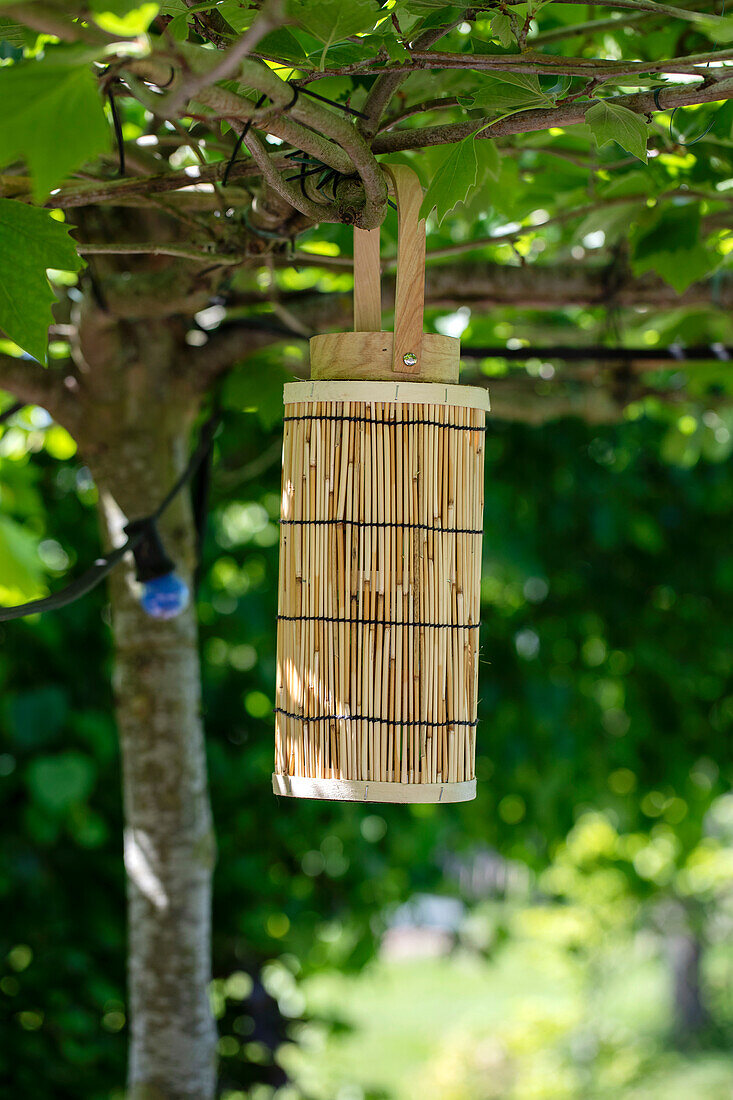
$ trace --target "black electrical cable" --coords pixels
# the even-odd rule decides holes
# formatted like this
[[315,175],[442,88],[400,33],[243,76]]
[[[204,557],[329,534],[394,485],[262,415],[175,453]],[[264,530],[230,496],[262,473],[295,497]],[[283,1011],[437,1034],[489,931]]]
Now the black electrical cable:
[[71,603],[88,593],[101,582],[129,551],[133,551],[147,536],[150,527],[160,518],[183,487],[189,482],[211,451],[214,437],[222,415],[216,410],[202,426],[197,447],[191,456],[184,470],[153,513],[130,524],[131,533],[123,545],[98,560],[78,578],[64,588],[50,596],[12,607],[0,607],[0,623],[30,615],[58,609]]
[[107,94],[112,119],[118,153],[119,169],[119,176],[123,178],[126,174],[126,168],[124,138],[122,126],[113,91],[109,88]]
[[21,401],[16,401],[3,411],[0,415],[0,425],[6,422],[25,407],[25,402]]
[[695,346],[672,345],[652,347],[616,347],[601,345],[580,346],[576,345],[536,346],[525,346],[517,348],[509,348],[500,345],[488,346],[462,346],[461,357],[466,359],[493,358],[515,361],[526,361],[530,359],[559,360],[566,362],[579,362],[592,360],[607,361],[670,363],[681,363],[691,361],[711,361],[725,362],[733,360],[733,346],[727,346],[720,343],[714,343],[709,345]]
[[[222,179],[222,186],[226,186],[228,181],[231,170],[241,149],[244,140],[252,125],[252,119],[248,119],[243,127],[235,143],[234,147],[227,164]],[[257,101],[255,105],[255,110],[258,110],[264,103],[267,98],[267,94],[262,94]]]

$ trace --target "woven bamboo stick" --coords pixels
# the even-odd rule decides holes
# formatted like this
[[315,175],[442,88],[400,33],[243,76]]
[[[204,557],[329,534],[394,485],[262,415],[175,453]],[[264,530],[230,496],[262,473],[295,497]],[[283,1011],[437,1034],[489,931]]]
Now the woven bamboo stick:
[[482,391],[430,383],[429,401],[412,401],[416,383],[353,383],[350,402],[341,400],[340,382],[295,383],[286,387],[279,601],[275,788],[279,793],[386,801],[450,801],[472,796],[474,776],[485,403]]

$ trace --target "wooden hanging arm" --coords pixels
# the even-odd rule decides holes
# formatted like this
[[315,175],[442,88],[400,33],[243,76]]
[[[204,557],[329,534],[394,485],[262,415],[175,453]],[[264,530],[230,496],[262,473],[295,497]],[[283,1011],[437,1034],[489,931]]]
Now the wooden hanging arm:
[[354,290],[353,295],[355,332],[372,332],[381,330],[381,289],[380,266],[380,227],[370,230],[362,230],[354,227]]
[[[425,220],[418,217],[423,195],[422,187],[416,173],[408,166],[388,166],[388,171],[397,205],[398,219],[398,246],[394,336],[392,370],[401,374],[416,374],[420,372],[422,351],[426,249]],[[380,229],[365,231],[354,228],[354,331],[381,331]]]
[[398,213],[398,250],[393,355],[392,370],[401,373],[419,373],[422,357],[426,251],[425,220],[418,217],[424,194],[419,179],[411,168],[404,166],[391,166],[387,170],[392,178]]
[[316,380],[431,382],[454,383],[458,381],[460,341],[442,334],[423,332],[426,248],[425,221],[419,217],[423,194],[418,177],[408,166],[386,167],[398,210],[398,246],[394,333],[383,331],[381,322],[380,229],[365,231],[354,228],[354,332],[318,334],[310,339],[311,379]]

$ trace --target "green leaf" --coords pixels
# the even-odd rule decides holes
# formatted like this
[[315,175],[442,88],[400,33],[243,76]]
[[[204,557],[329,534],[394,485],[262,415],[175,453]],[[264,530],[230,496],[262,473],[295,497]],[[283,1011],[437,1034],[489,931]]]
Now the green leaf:
[[651,270],[655,272],[680,294],[689,286],[707,276],[720,263],[720,257],[706,248],[700,240],[700,212],[698,204],[689,203],[681,206],[666,205],[651,224],[638,230],[632,241],[632,267],[635,275],[641,275]]
[[647,126],[644,118],[628,109],[609,100],[602,100],[590,107],[585,114],[585,121],[589,126],[599,148],[612,141],[617,142],[623,149],[645,162],[647,158]]
[[645,227],[637,234],[633,244],[633,260],[640,261],[664,251],[674,252],[694,248],[699,241],[700,229],[700,204],[687,202],[683,205],[664,205],[650,226]]
[[605,237],[605,246],[607,247],[628,236],[630,222],[634,219],[638,209],[637,204],[630,202],[629,204],[609,205],[587,215],[578,226],[573,235],[574,240],[581,242],[587,235],[602,231]]
[[477,162],[477,185],[481,185],[487,178],[494,180],[498,179],[501,169],[501,155],[493,140],[486,138],[479,139],[477,134],[474,139]]
[[514,111],[540,107],[553,107],[554,100],[541,89],[538,77],[534,74],[512,73],[492,73],[490,77],[481,74],[479,87],[472,97],[471,106],[485,110]]
[[282,397],[282,385],[293,377],[282,364],[282,347],[275,346],[238,365],[229,375],[222,391],[222,398],[225,408],[241,411],[254,412],[265,430],[271,430],[273,426],[281,420],[283,414]]
[[310,0],[290,0],[289,12],[303,28],[325,45],[321,57],[321,67],[323,67],[328,49],[336,43],[341,42],[353,35],[372,29],[380,14],[371,0],[319,0],[315,3]]
[[9,338],[41,362],[46,362],[47,330],[53,319],[50,308],[54,295],[46,276],[46,269],[77,271],[82,265],[66,225],[54,218],[50,212],[12,200],[0,198],[0,255],[3,265],[0,275],[0,326]]
[[646,169],[634,169],[620,174],[613,177],[607,185],[603,185],[601,193],[604,199],[628,196],[635,196],[652,195],[655,190],[654,180]]
[[37,539],[30,534],[18,523],[7,516],[0,515],[0,561],[2,565],[0,572],[0,603],[6,606],[11,606],[37,597],[42,593],[44,570],[37,552]]
[[290,29],[284,27],[276,30],[265,36],[258,45],[258,52],[267,57],[273,57],[284,61],[298,64],[305,60],[308,56],[300,43]]
[[23,47],[31,45],[37,35],[21,24],[3,17],[0,21],[0,59],[5,60],[9,59],[18,60],[22,55]]
[[33,799],[51,813],[63,813],[75,804],[85,801],[94,786],[96,770],[93,760],[87,755],[77,751],[69,751],[52,756],[40,757],[29,765],[26,777],[26,781]]
[[509,48],[514,42],[514,37],[509,16],[503,12],[498,12],[490,20],[491,33],[493,37],[497,39],[502,47]]
[[8,730],[12,744],[23,750],[35,750],[51,744],[59,738],[67,721],[68,709],[68,698],[64,690],[55,685],[37,684],[32,690],[19,693],[12,698],[8,710]]
[[441,224],[445,216],[453,210],[457,204],[464,201],[472,191],[476,182],[478,164],[474,137],[472,135],[448,149],[442,162],[433,176],[422,202],[420,213],[421,217],[427,216],[436,208],[437,225]]
[[[109,129],[95,80],[87,65],[75,61],[62,62],[59,48],[42,61],[26,61],[0,68],[0,100],[2,107],[0,118],[0,166],[18,159],[25,159],[33,178],[33,193],[37,201],[42,201],[52,188],[78,167],[109,148]],[[73,56],[64,49],[63,56]]]
[[258,14],[258,7],[249,7],[244,5],[237,0],[222,0],[224,1],[215,9],[237,33],[242,33],[249,28]]
[[94,16],[94,20],[99,26],[113,34],[125,37],[132,37],[145,33],[160,10],[160,4],[153,2],[140,3],[139,0],[93,0],[91,5]]
[[693,13],[699,16],[698,28],[717,44],[721,45],[729,43],[733,41],[733,16],[723,16],[705,15],[702,13]]

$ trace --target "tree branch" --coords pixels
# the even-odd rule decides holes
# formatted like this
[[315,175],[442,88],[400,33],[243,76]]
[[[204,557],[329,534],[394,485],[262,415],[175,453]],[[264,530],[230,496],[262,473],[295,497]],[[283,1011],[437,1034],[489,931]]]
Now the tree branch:
[[202,394],[208,391],[216,381],[249,356],[267,346],[293,337],[287,334],[285,330],[277,331],[277,326],[257,328],[256,324],[225,324],[210,335],[205,345],[198,348],[187,348],[185,358],[181,365],[184,380],[194,394]]
[[45,368],[34,360],[0,353],[0,388],[26,403],[41,406],[74,434],[80,414],[75,395],[78,390],[78,381],[71,360]]
[[[427,268],[425,299],[429,307],[453,310],[462,304],[480,310],[505,306],[521,309],[551,310],[567,306],[608,306],[631,307],[642,305],[658,310],[699,307],[730,312],[733,308],[733,274],[718,274],[714,279],[693,284],[681,295],[657,276],[649,273],[637,279],[628,270],[599,265],[531,263],[519,267],[479,260],[431,265]],[[279,294],[279,300],[317,332],[350,324],[351,295],[297,292]],[[294,258],[304,265],[308,260],[321,267],[342,270],[352,265],[352,258],[311,256],[302,253]],[[265,304],[269,299],[263,294],[250,295],[239,293],[230,298],[233,305]],[[394,279],[388,275],[383,282],[384,308],[390,309],[394,300]],[[293,264],[292,258],[272,256],[272,264]]]
[[[401,80],[414,71],[459,70],[483,72],[516,72],[543,75],[570,75],[593,79],[598,83],[614,78],[628,77],[631,84],[635,75],[674,73],[705,77],[709,75],[708,65],[733,58],[733,50],[719,51],[656,62],[614,61],[595,58],[569,58],[562,55],[545,55],[529,50],[524,54],[458,54],[433,51],[412,51],[409,61],[386,64],[378,59],[372,63],[381,76],[402,74]],[[301,79],[301,85],[334,76],[367,75],[362,64],[310,72]]]
[[[213,112],[205,118],[208,123],[223,119],[235,118],[244,122],[251,121],[296,149],[300,149],[341,173],[354,172],[354,165],[348,154],[336,144],[323,135],[317,122],[313,123],[315,132],[281,112],[292,101],[292,91],[288,91],[288,85],[276,78],[272,90],[278,98],[268,97],[274,105],[258,111],[254,102],[220,85],[204,87],[197,93],[196,102]],[[163,86],[171,80],[171,63],[154,57],[126,63],[125,70],[147,82]],[[167,117],[168,110],[166,98],[161,98],[155,109],[163,117]],[[208,84],[208,69],[202,68],[198,54],[194,54],[198,71]],[[242,165],[234,165],[230,174],[231,178],[246,173]],[[174,67],[173,90],[181,78],[181,72]],[[278,95],[278,84],[285,88],[285,93]],[[223,164],[211,167],[223,171]],[[212,51],[207,51],[207,64]],[[220,174],[212,177],[219,180]]]
[[[395,71],[378,76],[367,97],[364,108],[367,118],[358,123],[359,128],[366,138],[372,138],[377,131],[383,115],[389,102],[408,74],[404,71]],[[463,17],[444,26],[427,30],[415,40],[415,48],[419,50],[427,49],[462,21]]]
[[260,169],[263,180],[292,207],[317,222],[340,222],[338,212],[331,206],[321,205],[310,198],[297,187],[288,182],[277,170],[264,145],[256,134],[250,130],[243,139],[243,143],[250,152]]
[[[244,60],[240,63],[238,74],[240,80],[268,98],[275,107],[287,111],[292,118],[334,142],[348,159],[350,172],[357,171],[364,188],[364,207],[359,222],[362,228],[372,228],[382,222],[387,201],[387,188],[385,178],[366,141],[351,122],[311,99],[305,102],[305,96],[297,96],[297,88],[280,78],[277,73],[260,62]],[[221,98],[222,92],[229,97],[233,107],[224,109],[225,118],[246,121],[257,118],[254,106],[250,101],[234,95],[218,87],[198,94],[198,100],[213,106],[212,92]],[[210,50],[187,46],[183,53],[190,67],[208,81],[212,70]],[[166,110],[164,102],[160,107],[164,116]]]
[[3,5],[3,17],[14,19],[33,30],[53,36],[67,42],[84,42],[97,45],[117,40],[117,36],[109,34],[93,23],[85,23],[72,19],[64,19],[57,9],[38,3]]
[[205,74],[194,74],[188,79],[184,78],[167,98],[166,109],[168,113],[175,115],[205,87],[227,79],[236,73],[245,57],[253,53],[256,46],[265,36],[282,25],[286,19],[282,0],[267,0],[260,10],[259,14],[249,28],[223,55],[214,67]]
[[140,255],[171,256],[216,265],[239,265],[249,256],[240,253],[236,255],[187,244],[180,245],[154,242],[129,243],[123,242],[105,242],[101,243],[77,242],[76,247],[80,255]]
[[[666,4],[658,3],[654,0],[605,0],[600,6],[610,10],[641,12],[647,12],[651,14],[661,14],[691,22],[701,22],[699,11],[680,8]],[[587,0],[555,0],[556,3],[572,6],[580,6],[587,7]],[[503,0],[508,7],[522,5],[526,0]],[[709,15],[708,20],[719,20],[719,16]],[[487,6],[481,5],[482,9]]]
[[[425,146],[459,142],[474,133],[480,138],[489,138],[581,124],[585,121],[585,113],[598,99],[594,98],[584,102],[575,101],[556,108],[524,111],[495,121],[487,117],[462,122],[415,129],[396,130],[380,134],[375,140],[372,147],[376,155],[420,148]],[[627,108],[639,114],[650,114],[683,106],[733,99],[733,79],[726,79],[708,85],[702,84],[692,88],[688,85],[672,85],[660,91],[657,104],[654,93],[637,93],[614,96],[604,100]]]

